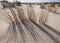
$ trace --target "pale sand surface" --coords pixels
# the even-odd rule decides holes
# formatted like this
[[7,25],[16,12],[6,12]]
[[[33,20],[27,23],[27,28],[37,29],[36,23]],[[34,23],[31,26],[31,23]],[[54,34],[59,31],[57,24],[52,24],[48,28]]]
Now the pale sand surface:
[[[1,9],[0,14],[1,17],[0,17],[0,43],[60,43],[60,40],[59,40],[60,38],[59,38],[60,37],[60,34],[56,32],[56,33],[54,31],[48,29],[49,28],[41,24],[37,24],[37,23],[35,23],[29,20],[30,20],[25,18],[23,19],[23,17],[22,17],[22,22],[20,22],[18,23],[18,21],[17,21],[17,24],[15,26],[16,27],[16,31],[15,31],[15,28],[8,28],[10,25],[9,23],[8,24],[6,20],[8,20],[7,17],[5,16],[6,13],[5,12],[7,12],[7,14],[11,15],[12,16],[11,12],[9,11],[9,9],[7,8],[6,9]],[[57,21],[55,22],[54,20],[55,16],[54,17],[52,16],[53,17],[53,22],[49,22],[49,18],[47,23],[52,23],[52,24],[55,24],[55,23],[57,24],[56,22],[60,23]],[[38,6],[38,8],[36,8],[36,9],[34,8],[34,10],[36,10],[35,14],[37,14],[37,13],[40,14],[40,13],[38,13],[38,11],[36,9],[38,9],[40,7]],[[18,13],[16,12],[16,9],[14,9],[15,13]],[[58,26],[54,28],[57,28],[58,27],[59,28],[59,26],[60,24]],[[14,31],[15,33],[13,33],[13,29],[14,29]],[[56,29],[56,30],[60,30],[60,29]],[[60,17],[60,16],[57,17],[58,20],[58,17]],[[50,19],[52,21],[52,19]],[[13,26],[12,24],[11,26]],[[41,27],[43,27],[42,29]],[[7,31],[8,33],[6,33]],[[19,17],[17,18],[18,19]],[[27,13],[25,12],[25,13]],[[17,27],[16,26],[17,25]],[[20,26],[20,25],[22,25]],[[40,27],[40,26],[42,26]],[[21,27],[23,27],[21,28]],[[8,31],[8,30],[10,30]],[[48,31],[46,32],[46,31]],[[20,24],[19,23],[20,23]],[[18,25],[19,24],[19,25]],[[52,26],[53,27],[53,26]],[[46,31],[45,31],[46,30]]]

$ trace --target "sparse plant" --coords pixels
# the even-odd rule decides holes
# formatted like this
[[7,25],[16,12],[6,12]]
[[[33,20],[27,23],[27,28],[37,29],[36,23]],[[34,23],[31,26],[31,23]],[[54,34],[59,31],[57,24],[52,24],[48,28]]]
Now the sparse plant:
[[40,4],[40,7],[43,9],[45,9],[45,4],[41,3],[43,4]]

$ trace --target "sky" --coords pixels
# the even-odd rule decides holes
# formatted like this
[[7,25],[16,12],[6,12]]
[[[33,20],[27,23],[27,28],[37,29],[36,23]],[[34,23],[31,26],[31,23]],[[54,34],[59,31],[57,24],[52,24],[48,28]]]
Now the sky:
[[[19,0],[17,1],[23,2],[60,2],[60,0]],[[12,2],[16,1],[17,0],[9,0],[7,1]],[[0,1],[1,1],[2,0],[0,0]]]

